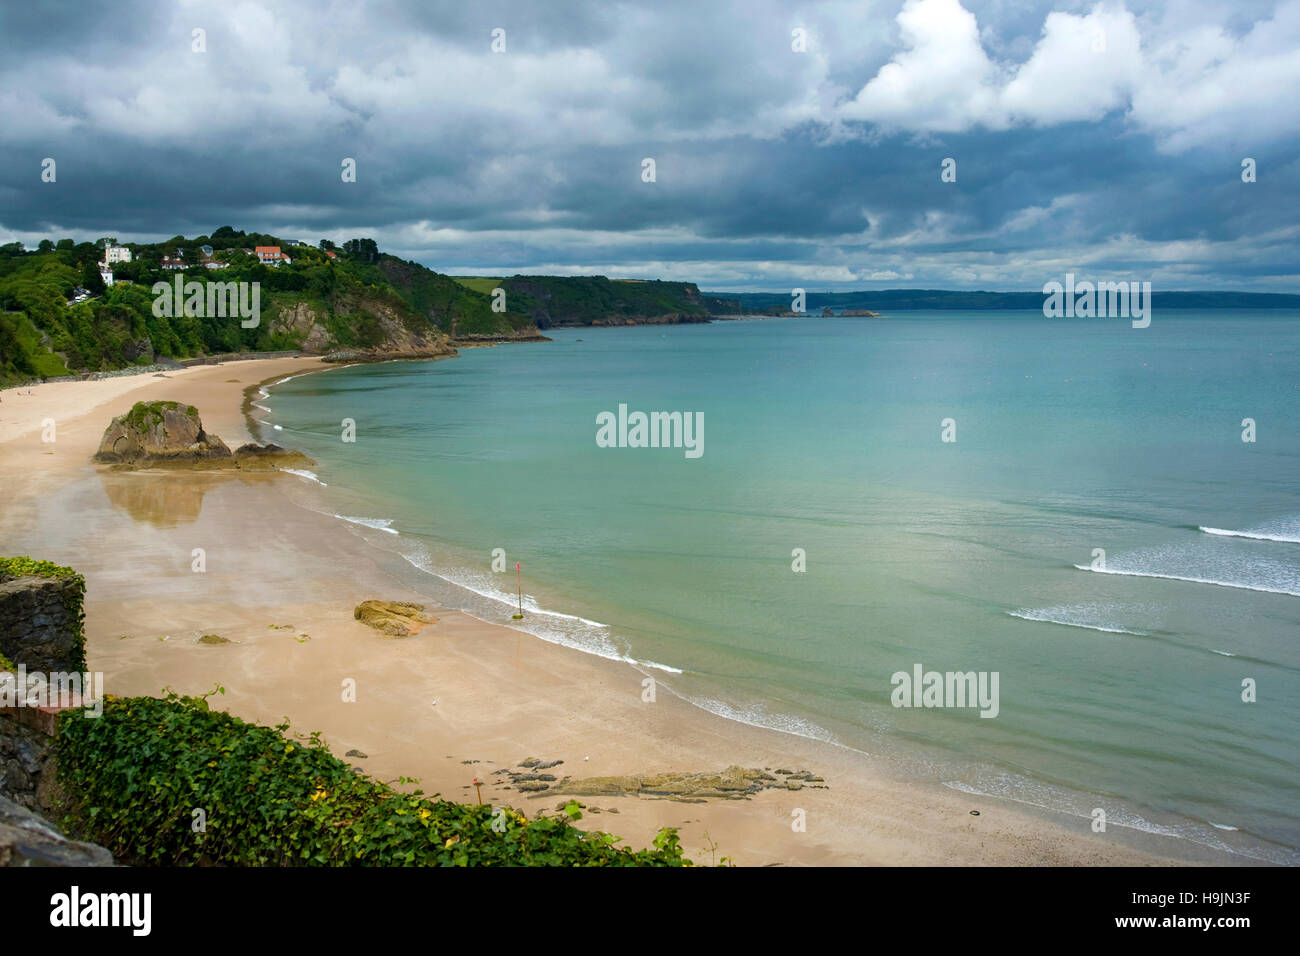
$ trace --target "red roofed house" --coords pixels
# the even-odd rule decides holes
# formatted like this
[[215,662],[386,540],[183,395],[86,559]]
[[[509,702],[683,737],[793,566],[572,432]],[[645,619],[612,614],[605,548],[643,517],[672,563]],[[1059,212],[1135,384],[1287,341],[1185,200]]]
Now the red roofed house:
[[281,260],[291,262],[290,258],[282,253],[280,246],[256,246],[255,252],[259,260],[262,264],[274,266],[278,265]]

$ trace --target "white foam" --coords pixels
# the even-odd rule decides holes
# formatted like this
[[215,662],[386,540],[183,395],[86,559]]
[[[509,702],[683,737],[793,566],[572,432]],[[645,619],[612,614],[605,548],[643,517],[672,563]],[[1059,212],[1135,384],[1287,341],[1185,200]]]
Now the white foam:
[[340,515],[334,514],[333,516],[342,520],[355,524],[386,532],[395,535],[399,533],[396,529],[392,528],[393,519],[372,518]]
[[771,730],[832,744],[860,753],[866,753],[839,743],[830,732],[814,723],[792,715],[773,714],[755,705],[743,707],[712,698],[701,698],[681,697],[686,701],[699,708],[722,718],[761,729]]
[[1248,583],[1144,571],[1094,568],[1088,565],[1075,565],[1076,569],[1098,573],[1115,575],[1154,578],[1204,584],[1255,591],[1258,592],[1283,594],[1293,596],[1300,596],[1300,591]]
[[1222,650],[1215,649],[1211,649],[1212,653],[1227,657],[1235,657],[1238,655],[1234,653]]
[[1066,616],[1068,612],[1080,610],[1072,607],[1055,607],[1038,610],[1023,609],[1005,612],[1010,616],[1029,621],[1046,623],[1092,630],[1106,633],[1125,634],[1135,636],[1148,636],[1144,632],[1089,623],[1081,620],[1071,620]]
[[1198,530],[1211,535],[1290,543],[1300,543],[1300,536],[1293,532],[1287,533],[1281,533],[1262,531],[1235,530],[1221,529],[1202,526],[1198,526]]
[[300,476],[316,483],[324,487],[328,486],[310,471],[290,468],[283,468],[282,471]]
[[[519,621],[480,617],[468,609],[464,612],[477,619],[522,631],[551,643],[567,647],[608,660],[675,674],[684,673],[680,668],[654,661],[638,659],[620,651],[612,644],[608,624],[540,607],[533,595],[523,595],[524,618]],[[502,614],[519,606],[519,596],[499,589],[483,580],[483,574],[464,568],[436,571],[426,554],[399,553],[408,563],[422,571],[502,606]]]
[[[501,590],[484,580],[481,573],[465,568],[459,568],[442,571],[437,571],[416,564],[424,571],[435,574],[456,585],[488,599],[512,606],[518,606],[520,602],[517,594]],[[542,608],[532,595],[522,595],[522,608],[532,613],[559,619],[578,622],[598,629],[608,629],[609,625],[582,617]]]
[[[996,785],[981,789],[961,781],[943,781],[944,786],[957,791],[987,798],[1004,799],[1086,819],[1093,815],[1077,803],[1084,794],[1073,794],[1060,788],[1011,774],[999,774]],[[1269,862],[1295,866],[1295,856],[1292,851],[1273,848],[1231,846],[1221,841],[1212,832],[1190,820],[1186,826],[1173,827],[1152,822],[1123,807],[1107,810],[1106,824],[1152,834],[1185,840],[1217,850]],[[1220,830],[1238,830],[1227,825],[1210,824]]]

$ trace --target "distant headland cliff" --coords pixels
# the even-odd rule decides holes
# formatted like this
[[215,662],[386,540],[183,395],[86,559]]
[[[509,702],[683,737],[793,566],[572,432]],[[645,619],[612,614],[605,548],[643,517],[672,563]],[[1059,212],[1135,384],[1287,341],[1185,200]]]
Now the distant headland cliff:
[[540,330],[553,327],[706,322],[715,314],[736,314],[738,300],[702,295],[694,283],[622,280],[601,277],[514,276],[510,278],[452,277],[379,251],[374,239],[355,239],[337,246],[326,239],[315,244],[222,227],[209,235],[121,245],[111,236],[94,243],[45,240],[33,251],[16,242],[0,245],[0,385],[161,365],[221,355],[297,352],[351,361],[455,355],[458,345],[546,340]]

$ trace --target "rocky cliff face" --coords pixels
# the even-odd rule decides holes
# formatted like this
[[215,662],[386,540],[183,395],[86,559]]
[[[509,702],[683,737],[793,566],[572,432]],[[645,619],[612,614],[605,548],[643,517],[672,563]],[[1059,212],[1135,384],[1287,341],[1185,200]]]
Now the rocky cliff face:
[[218,436],[205,433],[196,407],[174,402],[137,403],[127,414],[114,418],[103,435],[99,449],[93,458],[96,462],[136,468],[172,467],[228,468],[246,471],[264,471],[287,467],[306,467],[314,464],[309,457],[273,444],[260,445],[253,443],[242,445],[234,453]]
[[307,303],[297,302],[292,307],[281,310],[270,326],[273,333],[285,333],[298,340],[302,351],[311,354],[323,354],[332,346],[332,337],[322,322],[318,322],[318,315]]
[[269,326],[273,333],[287,335],[299,341],[304,353],[345,357],[331,360],[359,361],[433,357],[457,354],[448,336],[434,324],[415,320],[397,304],[348,296],[337,304],[334,326],[340,333],[333,332],[326,318],[303,301],[282,309]]

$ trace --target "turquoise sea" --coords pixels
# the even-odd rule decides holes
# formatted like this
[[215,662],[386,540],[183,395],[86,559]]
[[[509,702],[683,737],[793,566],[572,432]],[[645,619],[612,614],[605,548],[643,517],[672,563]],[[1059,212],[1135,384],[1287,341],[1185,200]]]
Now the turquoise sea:
[[[368,365],[287,379],[263,398],[275,440],[304,449],[320,463],[302,482],[302,501],[404,559],[405,575],[432,599],[509,624],[521,562],[526,630],[546,639],[634,662],[663,687],[719,714],[881,755],[945,785],[1081,815],[1104,807],[1110,825],[1167,833],[1264,861],[1300,863],[1300,316],[1298,312],[1157,312],[1146,330],[1119,319],[1047,319],[1035,312],[916,312],[881,318],[754,319],[690,326],[548,331],[554,342],[467,350],[455,360]],[[999,673],[998,715],[983,719],[976,708],[894,708],[892,674],[924,670]],[[703,455],[690,459],[681,448],[598,447],[597,415],[628,410],[703,413]],[[340,440],[346,418],[356,421],[356,442]],[[493,571],[493,549],[503,549],[506,572]],[[1255,441],[1243,441],[1244,419],[1254,420]]]

